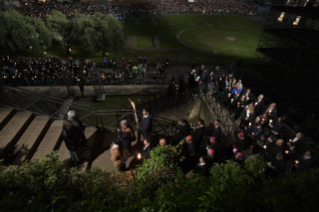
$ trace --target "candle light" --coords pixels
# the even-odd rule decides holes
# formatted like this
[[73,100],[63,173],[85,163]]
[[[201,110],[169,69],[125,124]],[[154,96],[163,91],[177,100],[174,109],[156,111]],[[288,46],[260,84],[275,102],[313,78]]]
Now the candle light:
[[137,157],[139,161],[141,158],[141,153],[138,153]]
[[289,139],[289,142],[292,142],[292,139]]
[[249,126],[251,126],[251,122],[249,122]]
[[249,114],[247,114],[247,118],[249,118]]
[[256,107],[257,103],[257,101],[255,104]]
[[231,104],[233,101],[233,97],[231,100]]
[[290,152],[287,150],[284,152],[287,154]]
[[232,95],[229,93],[228,96],[229,97]]
[[255,133],[252,133],[252,135],[253,137]]
[[299,161],[297,160],[295,160],[295,164],[299,164]]
[[268,147],[265,145],[263,145],[263,148],[266,149]]
[[271,124],[273,120],[271,119],[269,121]]

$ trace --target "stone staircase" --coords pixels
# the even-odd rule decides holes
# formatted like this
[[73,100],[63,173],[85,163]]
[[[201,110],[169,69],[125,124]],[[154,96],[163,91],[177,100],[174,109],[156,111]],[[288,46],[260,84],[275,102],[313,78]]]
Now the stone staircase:
[[[16,111],[11,108],[6,108],[0,107],[0,160],[3,159],[5,165],[13,166],[20,165],[27,160],[32,161],[44,159],[46,155],[56,150],[59,152],[59,159],[65,163],[66,167],[74,166],[69,162],[70,154],[61,137],[63,120],[52,120],[46,116],[36,116],[29,112]],[[84,131],[87,138],[87,142],[88,150],[85,151],[83,157],[85,161],[79,168],[80,171],[85,171],[90,168],[92,163],[91,158],[95,143],[97,133],[97,129],[93,127],[89,127]]]

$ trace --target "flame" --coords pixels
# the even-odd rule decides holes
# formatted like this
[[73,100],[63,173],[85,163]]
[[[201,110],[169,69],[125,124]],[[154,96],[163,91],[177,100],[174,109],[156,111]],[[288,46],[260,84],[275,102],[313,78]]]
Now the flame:
[[141,158],[141,153],[138,153],[137,157],[139,161]]

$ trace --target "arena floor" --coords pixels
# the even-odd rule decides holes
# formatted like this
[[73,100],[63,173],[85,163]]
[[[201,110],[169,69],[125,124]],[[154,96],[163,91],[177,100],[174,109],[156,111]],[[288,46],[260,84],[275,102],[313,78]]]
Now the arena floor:
[[[112,52],[108,53],[108,57],[119,59],[123,57],[127,58],[134,59],[140,56],[147,56],[150,64],[155,63],[157,58],[169,58],[174,63],[181,63],[188,62],[193,59],[202,62],[213,61],[236,61],[240,58],[247,62],[252,61],[263,28],[263,24],[255,20],[237,15],[174,15],[149,18],[133,19],[127,20],[124,24],[124,29],[126,37],[126,44],[122,51],[115,53]],[[102,55],[99,53],[93,55],[75,46],[72,49],[71,55],[76,56],[85,57],[97,62],[101,61]],[[56,47],[47,51],[48,56],[52,55],[65,56],[64,50]]]

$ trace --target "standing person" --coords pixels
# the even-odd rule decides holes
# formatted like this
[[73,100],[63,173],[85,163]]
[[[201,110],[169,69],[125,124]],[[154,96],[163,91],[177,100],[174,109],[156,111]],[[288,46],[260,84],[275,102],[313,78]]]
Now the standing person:
[[261,93],[258,97],[258,98],[254,105],[255,106],[254,109],[255,115],[258,115],[256,116],[261,115],[259,114],[263,111],[264,103],[263,97],[264,97]]
[[71,110],[67,112],[68,120],[71,121],[74,128],[76,130],[82,141],[81,140],[82,147],[85,151],[86,147],[87,149],[86,144],[87,140],[85,134],[84,135],[85,129],[85,128],[83,124],[76,116],[76,115],[75,111]]
[[170,85],[169,83],[168,93],[169,99],[171,102],[175,102],[176,93],[176,89],[175,82],[173,81],[171,81]]
[[143,60],[141,56],[138,61],[139,63],[139,67],[142,68],[143,66]]
[[180,119],[178,122],[179,128],[171,140],[171,145],[174,146],[176,145],[181,141],[187,136],[190,135],[190,127],[188,123],[185,119]]
[[147,66],[147,61],[146,57],[144,57],[143,62],[143,66],[146,70]]
[[63,125],[62,134],[62,138],[64,141],[68,150],[70,151],[71,159],[73,161],[79,163],[79,164],[84,162],[82,158],[83,150],[82,152],[81,143],[81,138],[77,132],[77,131],[73,126],[71,121],[69,120],[64,120]]
[[84,86],[82,80],[80,80],[79,83],[79,90],[80,88],[82,98],[84,99]]
[[[139,128],[140,132],[143,134],[143,138],[144,140],[147,136],[151,135],[152,129],[152,121],[154,117],[154,115],[150,113],[150,108],[148,107],[144,107],[142,112],[143,116],[142,120],[139,126]],[[137,123],[139,120],[137,117],[136,119]]]
[[141,70],[142,75],[143,79],[144,82],[146,75],[146,67],[143,67]]
[[208,164],[207,166],[206,161],[207,161],[206,157],[200,157],[199,162],[194,168],[193,171],[194,174],[199,173],[197,174],[201,174],[207,177],[209,176]]
[[142,150],[142,158],[144,159],[148,159],[152,156],[150,156],[150,152],[152,149],[151,142],[151,138],[150,136],[146,136],[148,137],[144,138],[143,142],[144,144]]
[[204,137],[205,129],[205,123],[203,119],[200,119],[197,123],[196,129],[195,131],[195,135],[193,141],[193,142],[196,152],[199,152],[200,145],[202,142]]
[[126,169],[126,163],[127,155],[124,150],[123,146],[124,146],[122,141],[118,138],[116,136],[113,140],[113,145],[111,149],[111,160],[113,161],[115,169],[116,167],[118,171],[125,171]]
[[217,143],[218,142],[220,141],[221,133],[220,120],[218,119],[217,118],[214,122],[214,126],[212,128],[211,136],[216,138]]
[[124,147],[129,153],[130,156],[131,154],[132,142],[133,134],[132,130],[128,127],[127,120],[123,120],[120,122],[121,128],[120,130],[119,128],[117,133],[119,137],[123,142],[124,143]]

